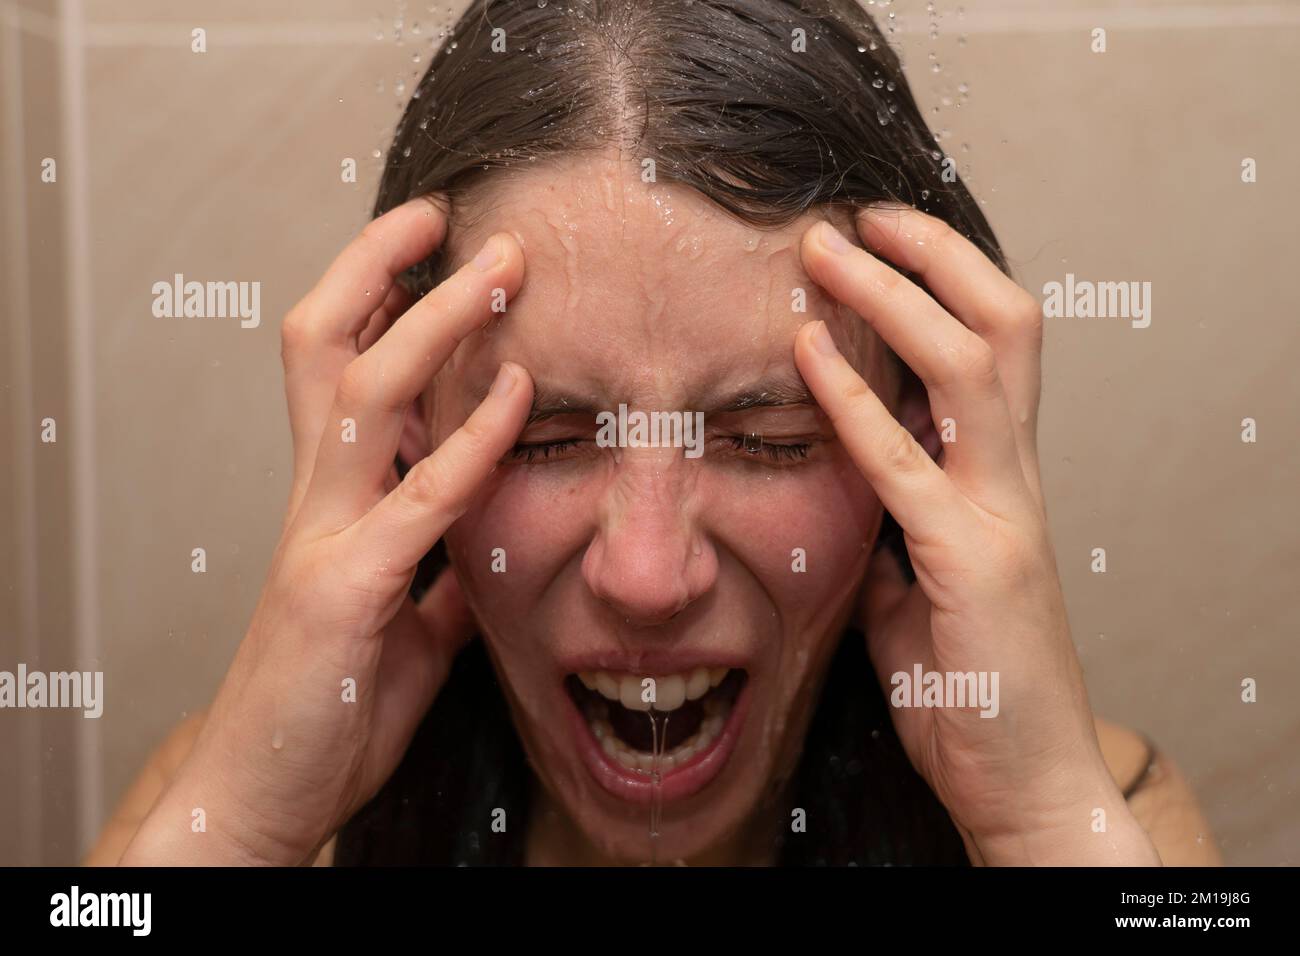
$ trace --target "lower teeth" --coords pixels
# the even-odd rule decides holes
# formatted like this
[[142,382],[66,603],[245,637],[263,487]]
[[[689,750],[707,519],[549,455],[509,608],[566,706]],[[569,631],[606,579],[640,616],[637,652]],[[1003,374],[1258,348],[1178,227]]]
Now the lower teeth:
[[[693,736],[659,758],[659,773],[663,774],[687,763],[696,755],[710,747],[720,734],[730,711],[730,702],[718,701],[708,701],[705,708],[707,715]],[[634,749],[624,744],[614,732],[609,722],[601,717],[589,716],[589,726],[605,753],[627,768],[649,774],[654,770],[654,754]]]

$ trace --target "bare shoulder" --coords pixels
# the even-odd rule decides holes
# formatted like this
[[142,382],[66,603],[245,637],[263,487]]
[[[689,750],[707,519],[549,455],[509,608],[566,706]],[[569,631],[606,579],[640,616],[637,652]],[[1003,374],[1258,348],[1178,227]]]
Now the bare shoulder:
[[311,865],[318,867],[333,867],[335,849],[337,838],[337,833],[326,841]]
[[1168,866],[1215,866],[1223,864],[1213,836],[1188,781],[1173,762],[1158,746],[1130,728],[1096,717],[1095,726],[1103,757],[1116,783],[1127,796],[1129,807],[1153,840],[1164,864]]
[[88,866],[116,866],[139,826],[190,751],[202,727],[207,712],[201,711],[184,719],[172,729],[151,755],[122,799],[84,862]]

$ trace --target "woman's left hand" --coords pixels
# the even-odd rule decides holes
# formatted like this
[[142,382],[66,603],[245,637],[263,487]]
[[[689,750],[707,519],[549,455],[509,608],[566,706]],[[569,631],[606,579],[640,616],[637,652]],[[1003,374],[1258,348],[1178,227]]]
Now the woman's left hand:
[[836,348],[824,323],[807,323],[796,338],[795,362],[846,449],[900,527],[918,580],[909,587],[891,554],[879,552],[864,584],[862,606],[870,657],[888,697],[894,674],[928,673],[997,675],[997,716],[981,716],[981,705],[892,708],[894,724],[911,761],[951,814],[974,862],[990,864],[1160,864],[1154,845],[1130,812],[1103,759],[1070,631],[1043,504],[1036,447],[1042,320],[1040,304],[946,223],[908,207],[862,209],[855,220],[865,246],[919,278],[936,298],[823,222],[804,234],[801,253],[808,274],[833,297],[864,319],[925,384],[936,429],[948,433],[939,463],[933,460]]

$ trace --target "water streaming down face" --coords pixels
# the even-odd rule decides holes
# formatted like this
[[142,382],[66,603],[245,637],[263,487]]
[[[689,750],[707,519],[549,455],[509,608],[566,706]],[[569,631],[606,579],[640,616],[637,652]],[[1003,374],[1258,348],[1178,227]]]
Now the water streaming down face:
[[[540,819],[565,819],[558,841],[571,845],[570,821],[602,859],[655,864],[714,859],[757,832],[771,780],[784,779],[795,758],[824,653],[832,647],[871,523],[871,493],[814,405],[793,399],[786,405],[748,399],[783,395],[798,381],[791,342],[801,323],[817,316],[831,323],[846,344],[865,333],[812,289],[798,262],[798,242],[815,215],[763,233],[762,252],[745,247],[753,233],[685,187],[644,184],[625,156],[612,152],[551,163],[501,181],[474,206],[462,201],[450,238],[453,262],[468,257],[491,232],[506,229],[521,238],[527,262],[525,284],[491,334],[468,338],[435,383],[431,447],[462,424],[484,371],[506,357],[527,367],[539,394],[581,397],[582,411],[560,411],[523,429],[521,444],[560,443],[546,456],[503,461],[481,498],[447,533],[448,551],[494,653],[524,746],[542,783]],[[672,449],[598,447],[591,409],[615,410],[621,401],[633,408],[703,410],[708,441],[698,461]],[[637,707],[599,679],[640,688],[646,672],[687,686],[698,671],[706,681],[684,700],[662,698],[662,708]],[[511,556],[510,573],[487,576],[477,556],[499,546]],[[798,547],[824,556],[809,573],[793,576],[789,556]],[[809,288],[809,313],[790,312],[790,288]],[[798,458],[779,451],[802,442],[811,450]],[[793,656],[812,643],[819,652]],[[544,715],[568,714],[558,725]]]
[[658,727],[654,710],[647,712],[651,723],[653,762],[651,772],[653,792],[650,806],[649,825],[650,851],[650,865],[658,864],[658,842],[662,811],[662,769],[661,765],[667,734],[668,715],[664,714],[662,730]]

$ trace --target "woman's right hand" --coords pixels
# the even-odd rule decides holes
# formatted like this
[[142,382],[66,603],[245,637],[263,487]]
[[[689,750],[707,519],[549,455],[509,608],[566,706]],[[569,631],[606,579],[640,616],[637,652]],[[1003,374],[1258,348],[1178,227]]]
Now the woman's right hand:
[[466,508],[523,426],[532,398],[532,380],[521,366],[504,362],[488,395],[460,429],[398,481],[394,462],[407,410],[464,338],[491,320],[494,289],[511,298],[523,283],[523,252],[508,232],[490,237],[477,257],[412,306],[396,277],[437,250],[447,231],[446,206],[427,198],[410,201],[367,225],[283,322],[283,357],[294,450],[294,473],[288,513],[261,599],[192,751],[137,832],[122,859],[122,864],[249,863],[296,864],[310,861],[323,843],[376,792],[393,772],[474,624],[450,571],[444,572],[418,606],[407,595],[419,561]]

